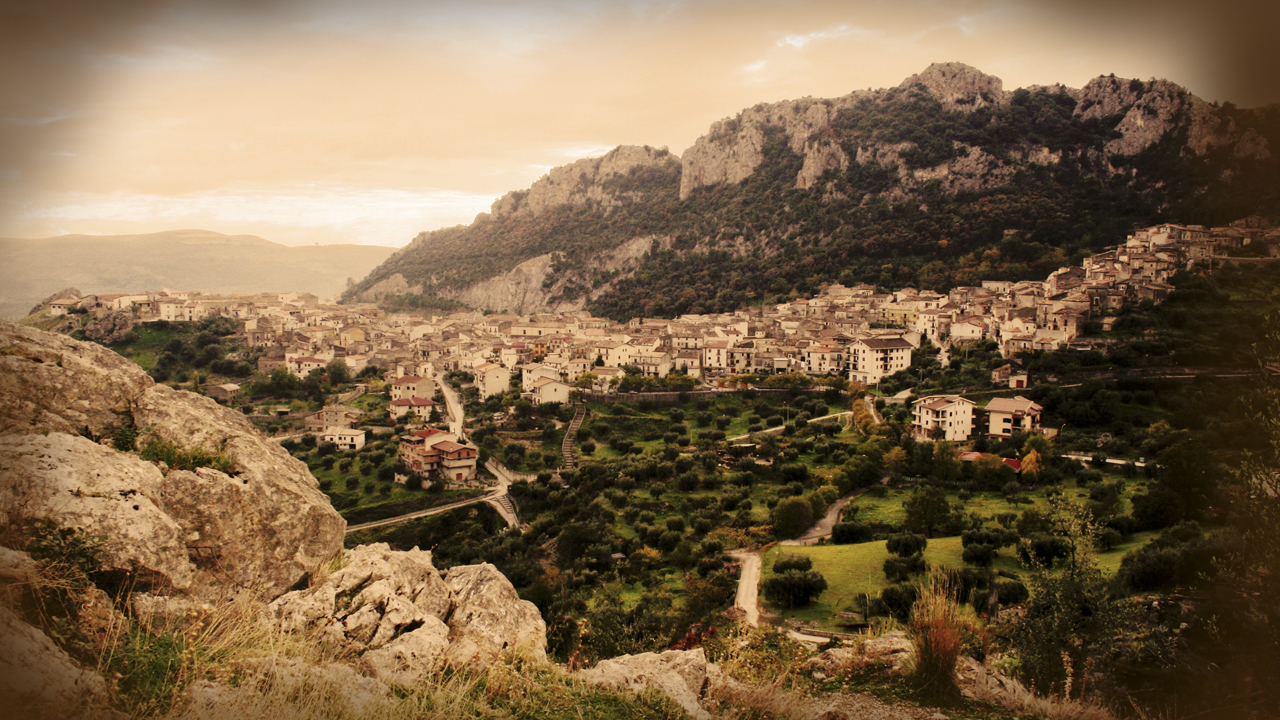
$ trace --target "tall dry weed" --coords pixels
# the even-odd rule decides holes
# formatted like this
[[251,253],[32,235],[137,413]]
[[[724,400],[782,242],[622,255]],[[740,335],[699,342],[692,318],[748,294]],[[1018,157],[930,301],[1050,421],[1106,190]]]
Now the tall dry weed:
[[951,582],[944,573],[935,570],[929,577],[913,607],[912,617],[908,627],[908,635],[914,645],[915,655],[912,680],[927,697],[948,701],[958,699],[960,695],[955,676],[956,664],[962,650],[964,627],[959,606],[955,601]]

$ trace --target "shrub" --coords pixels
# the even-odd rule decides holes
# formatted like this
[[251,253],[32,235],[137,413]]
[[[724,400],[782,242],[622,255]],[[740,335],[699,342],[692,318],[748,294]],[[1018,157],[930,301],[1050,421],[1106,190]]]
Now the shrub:
[[784,554],[779,556],[773,566],[773,573],[781,574],[791,570],[806,571],[812,569],[812,560],[809,556],[801,555]]
[[782,538],[793,538],[798,536],[811,526],[813,522],[813,516],[811,504],[803,498],[794,496],[783,499],[771,510],[771,519],[776,535]]
[[771,602],[791,608],[805,605],[826,590],[827,584],[824,577],[815,571],[788,570],[784,573],[772,576],[762,583],[763,594]]
[[135,428],[130,425],[124,425],[117,429],[113,435],[112,442],[113,447],[117,450],[127,452],[131,452],[135,450],[137,433]]
[[881,593],[879,600],[885,612],[897,618],[907,618],[919,594],[919,587],[914,584],[896,584],[885,588]]
[[834,544],[856,544],[870,541],[875,535],[869,525],[852,522],[846,522],[833,525],[831,540]]
[[901,533],[891,536],[886,542],[886,549],[891,553],[900,557],[905,558],[921,554],[926,548],[929,541],[922,535],[911,533]]
[[892,582],[896,583],[904,581],[915,575],[926,571],[928,567],[924,560],[922,555],[914,555],[906,558],[898,557],[893,557],[886,559],[883,565],[883,570],[887,578]]
[[193,471],[201,467],[208,467],[229,474],[234,470],[231,459],[225,455],[211,452],[199,447],[183,449],[170,442],[150,438],[140,454],[141,459],[151,461],[162,461],[172,469]]

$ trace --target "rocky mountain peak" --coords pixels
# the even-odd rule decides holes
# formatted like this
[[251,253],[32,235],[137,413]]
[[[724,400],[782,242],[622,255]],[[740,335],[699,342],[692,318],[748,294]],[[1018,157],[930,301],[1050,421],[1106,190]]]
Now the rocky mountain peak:
[[527,190],[507,193],[492,204],[490,214],[495,218],[521,213],[539,214],[553,207],[568,204],[579,205],[594,202],[609,206],[615,205],[623,199],[603,185],[614,177],[624,176],[637,167],[659,167],[680,162],[678,158],[664,148],[659,149],[648,146],[618,146],[601,157],[582,159],[568,165],[557,167],[538,180]]
[[966,64],[957,62],[933,63],[922,72],[908,77],[898,87],[906,89],[919,84],[937,98],[947,111],[958,110],[968,112],[990,105],[1003,103],[1007,100],[1001,78],[986,74]]

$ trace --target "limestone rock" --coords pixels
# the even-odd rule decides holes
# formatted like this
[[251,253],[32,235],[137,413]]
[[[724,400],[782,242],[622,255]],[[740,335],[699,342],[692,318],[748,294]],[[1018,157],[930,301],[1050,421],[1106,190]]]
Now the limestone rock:
[[220,406],[209,398],[159,385],[145,392],[134,409],[134,420],[148,438],[156,438],[188,449],[199,448],[226,456],[231,461],[232,475],[206,467],[191,471],[173,471],[164,477],[161,494],[167,511],[186,531],[193,559],[200,568],[240,586],[256,588],[272,595],[285,591],[341,549],[346,523],[331,505],[307,467],[274,442],[262,436],[242,414]]
[[410,285],[401,273],[394,273],[375,284],[360,294],[357,299],[361,302],[377,302],[389,295],[394,295],[410,293],[421,293],[422,285]]
[[[28,434],[26,438],[8,438],[0,451],[16,470],[0,480],[0,512],[19,513],[30,520],[46,517],[65,526],[81,527],[106,539],[106,558],[114,569],[143,571],[143,582],[166,582],[176,589],[191,587],[193,576],[187,550],[201,569],[216,573],[219,584],[279,594],[341,549],[345,525],[305,466],[258,432],[244,416],[196,394],[157,385],[134,363],[101,346],[0,321],[0,435]],[[231,476],[209,469],[163,475],[155,466],[68,435],[100,438],[127,424],[184,449],[197,447],[229,457],[233,468]]]
[[861,648],[862,653],[867,660],[891,663],[895,670],[900,670],[905,666],[914,653],[914,646],[904,631],[899,630],[865,641]]
[[103,541],[99,551],[105,569],[137,573],[143,585],[181,589],[191,587],[194,569],[188,558],[184,529],[166,513],[161,491],[163,479],[155,466],[132,455],[117,452],[80,437],[54,432],[47,435],[0,436],[0,510],[11,518],[48,519],[62,527],[79,528]]
[[4,698],[5,713],[24,718],[67,718],[112,717],[117,715],[107,709],[107,686],[103,679],[96,674],[83,670],[43,632],[25,623],[5,607],[0,606],[0,697]]
[[106,436],[128,421],[130,411],[137,400],[155,382],[134,363],[104,347],[75,340],[65,336],[0,321],[0,434],[51,432],[86,435],[95,438]]
[[145,626],[159,628],[172,627],[182,619],[192,616],[206,616],[214,611],[214,607],[201,599],[184,596],[167,596],[141,592],[130,595],[129,601],[135,618]]
[[708,664],[702,648],[691,650],[627,655],[602,661],[592,668],[575,673],[580,679],[593,684],[625,688],[636,691],[651,688],[664,692],[694,718],[710,718],[710,714],[702,707],[700,701],[708,680]]
[[118,342],[124,339],[137,323],[134,314],[128,311],[115,311],[106,314],[85,326],[83,330],[85,336],[92,340],[110,345]]
[[453,567],[448,571],[445,581],[451,593],[455,608],[448,621],[451,631],[447,658],[452,665],[485,664],[487,660],[505,652],[513,652],[528,659],[541,662],[546,660],[546,625],[536,607],[531,603],[520,599],[511,583],[492,564]]
[[1004,103],[1007,99],[1001,79],[984,73],[968,65],[957,62],[933,63],[922,72],[909,77],[898,86],[905,89],[919,84],[937,98],[945,110],[968,112],[981,108]]
[[311,588],[287,593],[273,602],[268,609],[272,622],[285,631],[317,632],[338,644],[358,649],[375,648],[388,644],[409,628],[440,623],[449,616],[452,606],[449,590],[432,564],[430,553],[416,549],[405,552],[392,551],[385,543],[360,546],[345,552],[343,558],[345,565]]
[[412,685],[429,676],[441,668],[449,645],[449,627],[433,616],[427,616],[421,626],[378,648],[365,653],[361,658],[374,677],[386,682],[404,686]]
[[[655,246],[664,249],[670,247],[671,237],[641,236],[628,241],[610,251],[599,253],[576,264],[561,274],[550,287],[544,287],[544,283],[551,274],[553,256],[549,253],[522,262],[510,271],[457,290],[442,291],[443,295],[476,308],[507,311],[522,314],[545,312],[572,312],[582,309],[588,300],[606,292],[616,281],[632,276],[642,257]],[[568,283],[588,281],[599,274],[607,274],[615,279],[572,301],[550,302]]]
[[635,168],[647,167],[660,168],[669,166],[673,168],[678,161],[669,151],[645,146],[618,146],[600,158],[586,158],[565,166],[555,168],[534,183],[528,190],[509,193],[495,201],[491,208],[491,216],[495,219],[522,213],[537,215],[557,206],[594,203],[607,208],[620,204],[625,199],[642,199],[642,194],[636,191],[621,195],[609,187],[606,181],[629,174]]
[[815,185],[824,173],[829,170],[846,171],[849,166],[849,159],[840,144],[829,139],[811,141],[806,142],[804,150],[804,164],[797,178],[796,187],[806,189]]

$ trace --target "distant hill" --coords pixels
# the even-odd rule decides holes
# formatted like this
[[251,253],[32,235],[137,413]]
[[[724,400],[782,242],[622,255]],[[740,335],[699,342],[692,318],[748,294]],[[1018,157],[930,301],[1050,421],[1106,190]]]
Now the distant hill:
[[608,154],[554,169],[527,189],[506,194],[471,224],[421,234],[343,296],[349,300],[377,301],[389,307],[446,307],[458,301],[477,308],[526,312],[586,309],[610,319],[718,312],[792,296],[809,296],[824,282],[914,285],[940,290],[988,279],[1036,279],[1101,247],[1120,243],[1133,229],[1165,221],[1213,225],[1254,214],[1280,216],[1280,105],[1250,110],[1204,102],[1173,82],[1099,76],[1079,90],[1058,85],[1005,90],[1001,80],[958,62],[933,65],[892,88],[854,92],[835,100],[810,98],[758,105],[717,123],[681,156],[647,147],[621,146]]
[[346,288],[348,278],[358,280],[393,254],[395,248],[357,245],[284,246],[252,235],[226,235],[204,230],[176,230],[149,234],[103,236],[69,235],[40,239],[0,239],[0,318],[22,318],[36,304],[53,293],[72,285],[86,292],[113,293],[168,288],[208,292],[299,291],[333,299]]

